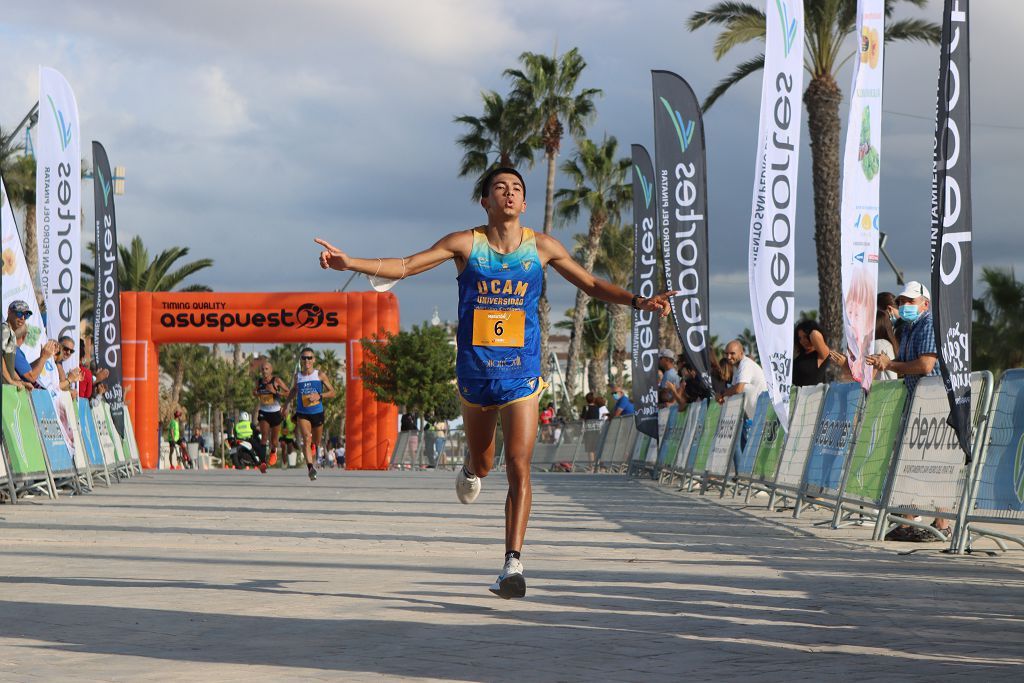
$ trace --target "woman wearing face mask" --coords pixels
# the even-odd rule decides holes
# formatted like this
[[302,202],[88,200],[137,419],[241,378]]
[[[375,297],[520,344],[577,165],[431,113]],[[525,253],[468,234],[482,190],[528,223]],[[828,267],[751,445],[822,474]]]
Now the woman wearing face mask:
[[903,322],[899,315],[899,307],[896,302],[896,295],[891,292],[880,292],[877,296],[877,310],[886,314],[892,326],[897,339],[900,337],[900,330],[903,325]]

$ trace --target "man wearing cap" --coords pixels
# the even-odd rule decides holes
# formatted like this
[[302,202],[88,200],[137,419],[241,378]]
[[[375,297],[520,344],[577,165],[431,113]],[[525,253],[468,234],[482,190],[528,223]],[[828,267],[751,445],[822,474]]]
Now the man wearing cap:
[[[937,349],[930,310],[930,294],[926,287],[917,281],[910,281],[896,298],[900,319],[904,321],[899,347],[894,361],[884,353],[869,355],[866,360],[881,371],[894,371],[903,378],[910,396],[922,377],[940,374]],[[923,530],[907,526],[898,526],[886,535],[885,540],[919,542],[940,540],[932,534]],[[948,538],[952,533],[948,519],[936,518],[931,524]]]
[[670,388],[675,393],[680,384],[680,379],[677,371],[675,368],[675,354],[671,349],[663,348],[659,351],[658,369],[662,372],[662,376],[658,386],[659,389]]
[[926,287],[917,281],[910,281],[896,299],[900,318],[904,323],[898,351],[894,360],[883,353],[868,355],[867,362],[882,371],[894,371],[903,378],[909,394],[912,394],[921,378],[939,374],[938,354],[930,310],[930,294]]
[[[20,385],[24,388],[31,390],[35,381],[41,373],[46,361],[56,353],[56,343],[51,341],[46,343],[41,350],[40,356],[33,363],[29,363],[25,355],[20,348],[26,338],[28,332],[27,320],[33,314],[27,303],[21,300],[14,300],[9,306],[5,324],[3,344],[4,350],[4,367],[5,381],[9,378],[12,384]],[[9,356],[7,335],[9,330],[14,339],[15,348]]]

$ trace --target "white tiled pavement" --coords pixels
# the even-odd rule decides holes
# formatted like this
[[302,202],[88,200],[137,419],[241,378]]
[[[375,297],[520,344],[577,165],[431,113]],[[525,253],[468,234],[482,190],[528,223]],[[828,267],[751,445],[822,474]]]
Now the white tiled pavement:
[[218,681],[341,680],[576,681],[785,680],[932,681],[971,676],[978,680],[1024,680],[1024,553],[963,557],[940,556],[937,546],[870,543],[866,528],[833,532],[813,529],[814,513],[801,520],[612,476],[545,474],[536,476],[534,513],[524,555],[529,588],[523,601],[502,601],[485,590],[502,563],[503,474],[487,478],[480,500],[468,507],[456,503],[451,472],[326,472],[313,484],[300,472],[154,472],[86,496],[0,507],[0,681]]

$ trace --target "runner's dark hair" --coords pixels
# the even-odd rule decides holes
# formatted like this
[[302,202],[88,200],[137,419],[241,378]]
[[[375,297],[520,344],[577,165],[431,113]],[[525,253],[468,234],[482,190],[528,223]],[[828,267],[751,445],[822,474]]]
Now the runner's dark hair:
[[491,188],[491,184],[496,176],[503,174],[511,174],[517,177],[522,185],[525,199],[526,189],[526,184],[521,174],[515,169],[511,167],[500,166],[493,169],[486,174],[481,184],[482,193],[485,196],[489,194]]

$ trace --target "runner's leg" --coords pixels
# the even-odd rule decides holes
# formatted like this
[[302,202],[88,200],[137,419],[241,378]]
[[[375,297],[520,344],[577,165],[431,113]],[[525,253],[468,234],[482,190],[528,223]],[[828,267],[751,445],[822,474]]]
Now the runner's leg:
[[300,416],[296,418],[295,422],[296,426],[296,430],[299,434],[302,441],[302,447],[305,460],[307,466],[313,466],[312,434],[311,423]]
[[493,465],[495,450],[495,434],[497,422],[498,411],[494,410],[486,411],[480,408],[469,406],[462,404],[462,413],[469,457],[467,467],[473,474],[479,477],[486,477],[490,471]]
[[311,438],[312,444],[315,444],[317,453],[319,455],[323,449],[321,447],[323,432],[323,424],[321,424],[311,428]]
[[534,446],[537,437],[539,396],[505,406],[500,411],[505,444],[504,450],[506,471],[509,487],[506,503],[506,551],[521,552],[532,505],[531,464]]

